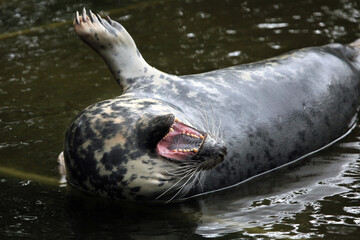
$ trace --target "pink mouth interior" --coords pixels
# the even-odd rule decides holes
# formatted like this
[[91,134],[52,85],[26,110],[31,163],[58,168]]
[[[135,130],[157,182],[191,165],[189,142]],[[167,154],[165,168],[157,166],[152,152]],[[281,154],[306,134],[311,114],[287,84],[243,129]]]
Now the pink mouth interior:
[[204,140],[204,135],[200,132],[182,123],[175,119],[174,123],[170,129],[168,134],[157,144],[156,150],[158,154],[164,157],[176,160],[183,160],[188,159],[194,156],[199,150]]

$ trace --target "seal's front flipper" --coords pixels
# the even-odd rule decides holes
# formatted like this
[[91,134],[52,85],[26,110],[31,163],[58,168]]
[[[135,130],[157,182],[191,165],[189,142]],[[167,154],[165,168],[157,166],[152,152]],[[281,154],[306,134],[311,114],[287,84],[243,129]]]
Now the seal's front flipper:
[[75,31],[80,38],[98,53],[104,60],[113,74],[118,83],[125,89],[127,89],[133,80],[139,78],[143,78],[160,71],[153,68],[143,59],[136,46],[131,36],[121,24],[114,21],[107,17],[107,20],[103,19],[100,15],[96,15],[90,12],[88,17],[84,7],[81,17],[77,11],[73,23]]

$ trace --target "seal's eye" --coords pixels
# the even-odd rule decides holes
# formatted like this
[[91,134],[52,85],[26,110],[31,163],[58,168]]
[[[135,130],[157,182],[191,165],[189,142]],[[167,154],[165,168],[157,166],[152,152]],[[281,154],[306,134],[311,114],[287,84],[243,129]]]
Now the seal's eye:
[[194,156],[198,152],[204,141],[206,136],[205,134],[181,122],[175,118],[173,123],[169,129],[168,133],[159,141],[156,147],[156,151],[160,156],[175,160],[183,160],[188,159]]

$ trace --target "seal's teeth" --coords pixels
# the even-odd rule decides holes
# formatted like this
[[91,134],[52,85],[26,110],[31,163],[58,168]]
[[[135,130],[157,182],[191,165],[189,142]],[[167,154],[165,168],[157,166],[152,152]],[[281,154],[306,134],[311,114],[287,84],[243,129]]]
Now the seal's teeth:
[[174,129],[172,128],[169,129],[171,130],[169,131],[174,132]]
[[175,118],[174,121],[176,122],[180,122],[178,118]]
[[87,18],[86,13],[86,11],[85,6],[82,11],[82,16],[83,22],[86,22],[87,19],[85,18]]
[[79,25],[80,25],[79,14],[78,10],[77,12],[76,10],[75,19],[76,23]]
[[197,148],[193,148],[191,149],[173,149],[172,152],[175,153],[179,153],[177,152],[182,153],[194,152],[194,153],[198,152],[198,149]]
[[195,134],[184,131],[181,133],[184,135],[191,136],[191,137],[199,139],[199,138],[204,139],[204,136],[202,135],[199,136]]

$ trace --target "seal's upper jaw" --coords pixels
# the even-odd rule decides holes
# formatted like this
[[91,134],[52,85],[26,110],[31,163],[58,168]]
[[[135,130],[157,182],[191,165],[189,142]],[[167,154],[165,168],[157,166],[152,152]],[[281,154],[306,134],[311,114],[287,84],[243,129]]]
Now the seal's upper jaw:
[[170,128],[168,133],[160,140],[156,147],[156,152],[161,156],[173,160],[182,160],[189,159],[195,156],[201,147],[207,135],[181,122],[175,118],[173,123]]

